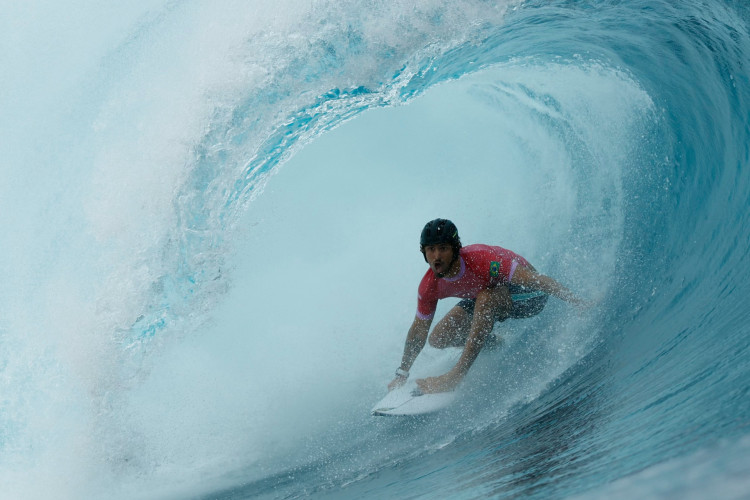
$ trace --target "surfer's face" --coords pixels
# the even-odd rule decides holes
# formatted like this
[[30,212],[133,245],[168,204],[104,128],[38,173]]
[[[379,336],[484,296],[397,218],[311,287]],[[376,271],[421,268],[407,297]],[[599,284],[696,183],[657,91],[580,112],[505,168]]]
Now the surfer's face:
[[442,277],[449,273],[451,264],[453,263],[453,247],[449,244],[425,245],[425,256],[430,267],[437,277]]

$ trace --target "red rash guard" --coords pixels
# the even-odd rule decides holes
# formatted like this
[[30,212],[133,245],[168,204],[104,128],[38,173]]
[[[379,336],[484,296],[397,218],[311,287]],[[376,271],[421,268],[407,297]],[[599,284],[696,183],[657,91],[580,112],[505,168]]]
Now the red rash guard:
[[500,247],[481,244],[475,244],[461,248],[459,252],[460,270],[457,276],[450,278],[437,278],[431,268],[426,272],[418,288],[418,295],[417,318],[424,320],[428,320],[434,317],[438,300],[448,297],[469,298],[475,298],[481,290],[493,288],[499,284],[509,285],[517,265],[529,266],[528,260],[509,250]]

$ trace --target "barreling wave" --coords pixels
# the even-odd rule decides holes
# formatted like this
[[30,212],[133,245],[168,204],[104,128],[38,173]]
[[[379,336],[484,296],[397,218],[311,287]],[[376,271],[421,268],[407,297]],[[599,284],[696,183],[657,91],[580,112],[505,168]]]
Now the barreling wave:
[[[681,492],[676,464],[715,471],[691,483],[696,494],[740,490],[742,482],[720,457],[747,458],[748,247],[750,47],[746,6],[729,2],[588,2],[349,2],[164,3],[130,6],[110,32],[91,32],[75,53],[40,71],[38,83],[70,75],[61,88],[8,77],[3,88],[9,96],[29,95],[26,109],[3,103],[16,150],[8,150],[1,221],[17,238],[3,237],[2,271],[13,294],[3,293],[0,354],[3,396],[0,415],[0,480],[21,499],[41,494],[235,498],[319,496],[435,497],[618,495],[651,496]],[[580,318],[556,303],[537,319],[502,326],[507,343],[501,352],[480,357],[459,405],[437,418],[416,422],[372,421],[367,414],[398,360],[422,263],[407,240],[433,215],[457,220],[464,240],[502,244],[519,251],[545,272],[600,302],[596,310]],[[38,55],[48,50],[43,27],[54,26],[52,10],[27,33],[10,30]],[[73,20],[102,22],[113,16],[97,12]],[[21,76],[28,62],[19,55],[8,59]],[[22,172],[27,164],[35,164],[37,183]]]

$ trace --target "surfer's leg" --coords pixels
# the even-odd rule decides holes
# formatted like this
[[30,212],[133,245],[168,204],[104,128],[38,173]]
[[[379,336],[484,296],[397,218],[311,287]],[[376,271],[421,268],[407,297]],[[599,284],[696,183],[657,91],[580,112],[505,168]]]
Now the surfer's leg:
[[538,315],[544,308],[548,299],[548,295],[542,292],[527,289],[517,285],[511,285],[510,288],[513,300],[513,306],[508,317],[515,319],[529,318]]
[[440,349],[448,347],[464,347],[470,330],[472,316],[462,307],[457,305],[450,310],[437,324],[430,335],[428,341],[431,346]]
[[[513,308],[513,301],[509,289],[505,285],[494,289],[495,295],[494,300],[490,301],[484,301],[482,307],[487,318],[494,317],[494,321],[490,324],[501,323],[511,316],[511,312]],[[487,349],[492,350],[498,348],[501,344],[502,339],[498,334],[494,332],[491,325],[483,338],[483,349]]]
[[488,295],[489,299],[486,298],[475,308],[472,321],[472,327],[474,321],[479,321],[485,323],[488,327],[482,329],[487,329],[487,333],[491,332],[492,326],[495,322],[503,322],[510,317],[513,307],[513,301],[509,290],[507,286],[499,286],[490,291],[492,295]]

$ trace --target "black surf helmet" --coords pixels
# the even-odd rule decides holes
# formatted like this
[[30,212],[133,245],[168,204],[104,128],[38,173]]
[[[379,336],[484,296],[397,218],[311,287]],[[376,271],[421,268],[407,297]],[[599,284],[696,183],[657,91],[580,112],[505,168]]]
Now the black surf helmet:
[[427,246],[447,243],[452,245],[453,250],[453,259],[458,258],[459,251],[462,245],[455,224],[449,220],[445,219],[436,219],[427,223],[422,230],[420,241],[420,249],[426,261],[425,248]]

